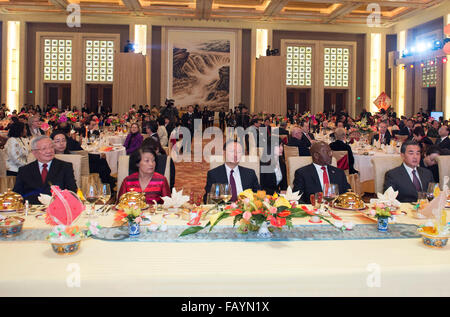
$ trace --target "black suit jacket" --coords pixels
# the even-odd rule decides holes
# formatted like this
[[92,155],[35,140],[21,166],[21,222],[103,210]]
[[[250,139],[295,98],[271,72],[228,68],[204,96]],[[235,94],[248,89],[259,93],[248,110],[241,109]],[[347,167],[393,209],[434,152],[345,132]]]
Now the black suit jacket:
[[[205,194],[203,199],[206,204],[207,195],[210,191],[212,184],[217,183],[224,184],[228,184],[228,178],[226,172],[225,163],[213,169],[208,171],[207,176],[207,180],[205,188]],[[251,189],[255,192],[261,188],[254,170],[240,166],[238,166],[243,190]]]
[[440,148],[445,149],[449,149],[450,151],[450,137],[447,136],[442,142],[440,138],[436,140],[436,144],[439,145]]
[[[311,147],[311,143],[305,134],[303,132],[302,137],[300,141],[303,145],[305,147],[309,149]],[[310,140],[314,140],[314,135],[312,133],[308,133],[308,136],[312,139]]]
[[[418,198],[417,190],[413,184],[409,175],[406,169],[403,164],[398,167],[386,172],[385,176],[384,185],[384,192],[390,187],[399,192],[397,198],[398,202],[416,202]],[[417,169],[422,186],[422,191],[426,192],[428,188],[428,184],[433,181],[433,175],[431,171],[427,169],[421,167],[417,167]]]
[[[305,203],[310,203],[310,195],[319,192],[323,191],[317,171],[314,165],[311,164],[298,169],[295,173],[294,184],[293,192],[299,191],[304,194],[302,194],[301,201]],[[345,193],[349,189],[351,188],[347,181],[344,171],[330,165],[327,165],[327,169],[329,178],[329,182],[332,184],[337,184],[339,188],[339,194]]]
[[351,147],[347,144],[340,140],[337,140],[329,144],[331,150],[336,151],[346,151],[348,152],[349,172],[350,174],[354,174],[359,172],[354,169],[354,158]]
[[76,192],[77,188],[72,163],[59,160],[54,158],[50,166],[47,177],[46,182],[42,184],[41,174],[39,168],[38,162],[37,160],[20,168],[19,169],[15,185],[13,191],[20,194],[32,204],[40,204],[38,197],[41,193],[51,195],[50,184],[59,186],[61,190],[66,189]]
[[[287,145],[290,146],[297,146],[299,151],[299,156],[311,156],[309,149],[306,147],[305,143],[298,139],[293,137],[290,137]],[[302,137],[302,139],[305,138],[307,137]]]
[[[389,145],[391,140],[391,135],[389,131],[387,130],[384,136],[384,140],[383,144],[385,144]],[[373,144],[375,140],[378,141],[379,139],[379,134],[375,134],[372,139],[371,144]]]
[[[282,158],[279,162],[282,175],[282,180],[277,186],[276,180],[276,176],[273,166],[269,165],[260,164],[260,180],[261,188],[266,191],[267,194],[272,195],[276,192],[278,193],[281,191],[286,190],[288,186],[287,183],[287,179],[286,166],[284,160]],[[265,172],[265,168],[270,170],[270,172]]]

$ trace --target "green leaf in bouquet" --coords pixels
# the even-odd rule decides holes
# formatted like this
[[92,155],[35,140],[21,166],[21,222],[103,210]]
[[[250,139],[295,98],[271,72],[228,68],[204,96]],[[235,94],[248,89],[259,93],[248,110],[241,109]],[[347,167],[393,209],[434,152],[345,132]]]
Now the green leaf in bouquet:
[[180,237],[192,234],[194,234],[203,229],[205,227],[199,226],[194,226],[196,227],[191,227],[185,230],[179,235]]

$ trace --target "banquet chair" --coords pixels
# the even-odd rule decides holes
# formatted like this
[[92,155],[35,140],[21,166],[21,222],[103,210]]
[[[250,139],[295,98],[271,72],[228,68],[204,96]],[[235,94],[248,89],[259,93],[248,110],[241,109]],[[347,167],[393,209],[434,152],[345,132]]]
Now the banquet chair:
[[383,193],[384,180],[386,172],[399,166],[403,161],[400,155],[396,157],[391,157],[387,160],[386,157],[372,157],[371,161],[373,165],[374,177],[374,187],[375,193]]
[[[441,189],[443,188],[444,184],[444,177],[446,176],[450,177],[450,156],[441,156],[443,155],[439,156],[436,159],[438,163],[439,175],[439,181]],[[450,188],[450,184],[446,184],[449,186]]]
[[13,189],[15,184],[16,178],[16,176],[0,176],[0,193],[5,193],[8,189],[11,190]]
[[[292,189],[295,176],[295,173],[299,168],[312,164],[312,157],[310,156],[297,156],[295,157],[289,157],[286,164],[288,180],[288,186],[291,186]],[[335,167],[337,166],[337,163],[335,158],[333,156],[331,165]]]
[[56,154],[55,157],[56,158],[60,160],[72,163],[73,171],[74,171],[74,175],[77,185],[78,188],[81,188],[81,173],[82,157],[81,155],[73,154]]
[[[260,160],[258,156],[242,156],[241,160],[239,164],[240,166],[252,169],[254,170],[259,182],[260,180]],[[222,155],[214,155],[210,156],[210,170],[215,168],[223,164],[224,164],[224,159]]]
[[4,149],[0,149],[0,177],[5,177],[6,175],[6,154]]
[[335,158],[337,163],[337,167],[343,170],[348,177],[349,173],[349,169],[348,152],[346,151],[332,151],[333,154],[332,154],[334,158]]

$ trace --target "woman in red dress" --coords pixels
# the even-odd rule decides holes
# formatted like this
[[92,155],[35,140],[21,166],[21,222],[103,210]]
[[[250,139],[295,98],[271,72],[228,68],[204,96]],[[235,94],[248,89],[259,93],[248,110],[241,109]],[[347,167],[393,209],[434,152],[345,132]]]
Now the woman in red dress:
[[158,203],[163,203],[161,197],[168,196],[170,197],[171,194],[167,180],[163,175],[155,172],[156,163],[155,159],[157,154],[151,148],[142,148],[137,151],[138,155],[136,159],[136,163],[139,169],[138,172],[132,174],[125,178],[119,190],[119,198],[125,193],[133,190],[137,192],[144,192],[147,204],[152,204],[154,199]]

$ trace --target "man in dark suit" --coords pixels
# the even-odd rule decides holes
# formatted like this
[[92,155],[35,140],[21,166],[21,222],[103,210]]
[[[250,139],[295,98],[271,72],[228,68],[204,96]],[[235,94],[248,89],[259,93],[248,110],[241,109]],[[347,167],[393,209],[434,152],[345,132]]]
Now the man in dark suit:
[[[346,133],[345,129],[343,128],[337,128],[334,133],[335,133],[335,141],[329,144],[332,151],[347,151],[348,153],[348,164],[349,174],[353,174],[358,173],[358,171],[354,169],[354,158],[353,153],[351,147],[347,144],[345,143]],[[338,165],[339,167],[339,162]]]
[[299,152],[299,156],[310,156],[310,150],[306,147],[305,142],[301,142],[304,137],[302,130],[298,127],[294,127],[291,132],[291,139],[290,137],[287,145],[290,146],[294,146],[298,147]]
[[194,122],[195,116],[193,112],[193,108],[191,104],[188,108],[188,112],[183,114],[181,121],[183,126],[189,129],[191,136],[191,140],[194,134]]
[[319,192],[323,192],[324,188],[324,184],[337,184],[339,189],[339,194],[345,193],[349,189],[351,188],[347,181],[344,171],[330,165],[332,160],[332,152],[329,146],[323,142],[316,142],[312,144],[311,149],[310,148],[313,163],[304,167],[300,168],[295,172],[294,185],[293,191],[299,191],[303,193],[301,199],[304,203],[310,203],[310,195]]
[[302,131],[303,135],[301,139],[301,141],[304,146],[305,147],[309,149],[311,146],[313,139],[314,141],[314,136],[311,132],[310,134],[310,122],[305,120],[300,123],[300,127]]
[[400,130],[399,135],[408,135],[408,137],[412,137],[413,131],[413,127],[414,123],[412,119],[408,119],[405,126],[401,127]]
[[221,130],[224,131],[225,131],[225,117],[226,115],[224,109],[222,108],[219,113],[219,125]]
[[421,148],[417,142],[409,140],[402,144],[401,151],[401,156],[403,160],[403,164],[385,173],[384,191],[391,187],[398,192],[397,200],[401,202],[415,202],[418,198],[418,192],[426,192],[428,188],[428,184],[433,181],[433,175],[430,170],[420,167],[419,166],[421,158]]
[[445,125],[442,125],[439,130],[439,134],[440,138],[436,140],[436,145],[443,149],[447,149],[450,150],[450,142],[449,131],[449,127]]
[[[391,135],[389,131],[388,130],[388,126],[386,122],[381,122],[378,127],[379,133],[374,135],[371,142],[372,146],[374,142],[375,141],[380,141],[381,144],[389,145],[391,140]],[[381,141],[379,140],[380,138],[381,136]]]
[[100,131],[98,130],[98,126],[97,122],[94,118],[90,118],[89,121],[88,128],[88,138],[90,138],[92,136],[99,137],[100,135]]
[[254,191],[260,190],[258,179],[254,170],[240,166],[239,163],[242,156],[242,147],[240,143],[236,141],[227,141],[224,146],[224,153],[225,163],[207,172],[207,180],[205,188],[204,202],[206,203],[207,199],[207,194],[210,193],[211,187],[213,183],[228,184],[231,186],[232,197],[230,201],[236,201],[240,193],[247,189],[251,189]]
[[286,128],[287,124],[286,122],[281,122],[279,128],[274,129],[273,134],[278,136],[285,135],[289,136],[289,132]]
[[51,195],[50,186],[55,185],[59,186],[61,190],[66,189],[76,192],[77,190],[72,164],[67,162],[62,161],[55,158],[55,154],[54,145],[51,139],[45,136],[37,136],[32,140],[31,145],[32,152],[37,160],[20,168],[18,173],[13,191],[22,195],[24,199],[29,201],[32,204],[40,204],[38,197],[41,193]]

